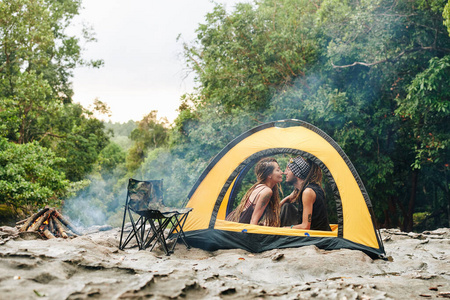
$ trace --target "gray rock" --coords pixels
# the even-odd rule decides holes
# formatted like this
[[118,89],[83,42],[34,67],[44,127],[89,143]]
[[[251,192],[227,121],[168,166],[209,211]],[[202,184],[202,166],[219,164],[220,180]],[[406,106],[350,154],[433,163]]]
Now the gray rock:
[[[16,239],[10,239],[0,246],[0,295],[6,299],[34,299],[44,296],[48,299],[89,299],[93,298],[110,299],[180,298],[193,299],[221,299],[226,298],[249,299],[261,298],[274,299],[418,299],[421,294],[444,297],[450,289],[450,262],[449,231],[444,229],[416,234],[403,233],[398,230],[382,230],[382,238],[386,241],[385,248],[390,260],[374,260],[359,251],[346,249],[326,251],[313,246],[298,248],[272,250],[262,253],[250,253],[240,249],[209,252],[193,248],[189,250],[182,244],[177,244],[174,254],[168,256],[157,246],[152,252],[135,248],[118,249],[119,229],[114,228],[103,231],[96,227],[91,233],[71,239],[61,239],[43,240],[35,236],[27,238],[18,235]],[[439,290],[429,290],[435,286]],[[443,237],[438,239],[429,236]]]

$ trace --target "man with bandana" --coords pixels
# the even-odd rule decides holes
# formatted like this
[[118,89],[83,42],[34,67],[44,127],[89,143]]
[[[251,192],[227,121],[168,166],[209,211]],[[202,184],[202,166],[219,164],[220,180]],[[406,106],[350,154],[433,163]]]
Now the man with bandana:
[[289,227],[293,229],[298,229],[331,231],[329,224],[325,199],[325,194],[321,186],[322,176],[322,172],[320,168],[310,160],[306,160],[300,156],[290,160],[284,173],[286,176],[286,183],[293,185],[295,189],[292,193],[280,202],[281,209],[280,216],[282,227]]

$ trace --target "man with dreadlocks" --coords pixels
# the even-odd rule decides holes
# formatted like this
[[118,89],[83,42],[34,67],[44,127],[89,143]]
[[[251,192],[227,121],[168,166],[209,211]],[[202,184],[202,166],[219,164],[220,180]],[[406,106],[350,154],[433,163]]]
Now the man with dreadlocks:
[[281,226],[297,229],[305,229],[331,231],[328,218],[325,200],[325,194],[321,186],[322,176],[322,172],[320,168],[310,160],[306,160],[300,156],[290,160],[284,173],[286,176],[286,183],[293,185],[295,189],[290,195],[283,199],[280,203],[281,208],[280,212]]

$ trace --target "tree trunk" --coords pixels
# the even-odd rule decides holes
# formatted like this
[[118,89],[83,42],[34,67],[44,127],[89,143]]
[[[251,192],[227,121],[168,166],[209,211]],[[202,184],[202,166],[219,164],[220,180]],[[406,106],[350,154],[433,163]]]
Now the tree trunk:
[[408,206],[408,210],[405,217],[403,227],[403,231],[407,232],[411,232],[413,228],[413,216],[414,212],[417,189],[418,175],[419,171],[418,169],[414,169],[412,174],[411,183],[411,189],[409,201]]
[[450,196],[449,185],[448,178],[446,175],[445,185],[443,191],[444,189],[444,196],[447,200],[447,209],[448,223],[448,227],[450,227]]
[[396,201],[393,196],[389,196],[388,198],[388,202],[389,220],[389,227],[387,228],[393,228],[397,227],[399,223],[397,210]]
[[388,196],[388,208],[383,211],[384,212],[385,220],[383,225],[381,225],[385,228],[395,228],[398,223],[398,219],[397,215],[395,202],[393,198],[393,196]]
[[442,182],[438,181],[434,181],[434,182],[437,186],[439,188],[443,191],[444,197],[447,201],[446,203],[444,202],[443,204],[446,208],[447,209],[448,227],[450,227],[450,196],[449,183],[446,175],[443,176],[445,176],[445,180]]

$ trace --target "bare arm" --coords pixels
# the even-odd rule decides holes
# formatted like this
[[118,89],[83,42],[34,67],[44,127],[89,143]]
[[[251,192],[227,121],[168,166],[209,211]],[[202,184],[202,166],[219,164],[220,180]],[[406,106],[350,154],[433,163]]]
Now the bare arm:
[[268,204],[273,193],[271,189],[267,188],[265,188],[260,194],[256,202],[255,206],[250,223],[251,224],[258,225],[260,219],[264,212],[264,211]]
[[316,197],[316,196],[315,192],[310,188],[308,188],[304,190],[302,197],[303,208],[302,223],[294,226],[291,228],[300,229],[310,229],[311,225],[312,216],[313,210],[313,205],[315,201]]

